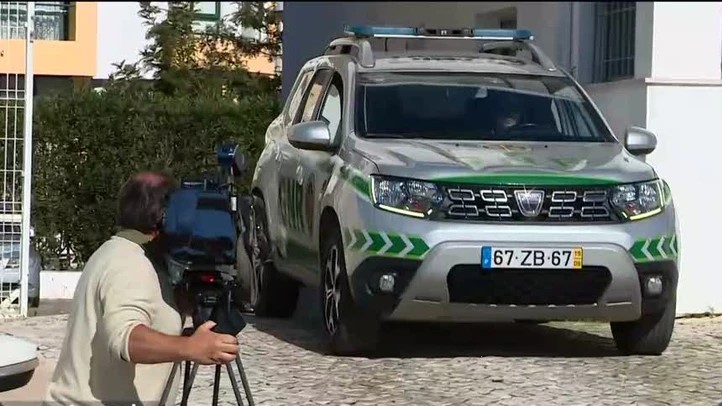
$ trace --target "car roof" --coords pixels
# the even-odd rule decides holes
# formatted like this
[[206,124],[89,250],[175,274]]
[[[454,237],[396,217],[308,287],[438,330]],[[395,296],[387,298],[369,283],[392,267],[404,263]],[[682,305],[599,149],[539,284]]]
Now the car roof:
[[521,74],[564,77],[563,73],[557,69],[551,70],[529,60],[522,58],[470,52],[461,53],[457,51],[447,52],[436,50],[432,51],[425,51],[379,52],[375,53],[375,63],[373,67],[366,67],[357,63],[358,72],[378,72],[439,71],[443,72],[496,73]]

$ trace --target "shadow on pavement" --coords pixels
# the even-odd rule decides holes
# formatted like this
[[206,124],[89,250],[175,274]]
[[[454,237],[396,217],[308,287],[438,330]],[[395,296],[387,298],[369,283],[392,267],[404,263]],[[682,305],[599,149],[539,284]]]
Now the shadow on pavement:
[[[392,357],[397,358],[477,357],[482,356],[517,357],[573,357],[586,358],[620,356],[611,338],[582,331],[556,326],[513,323],[455,324],[440,324],[401,323],[386,325],[380,341],[379,350],[369,357],[374,358]],[[321,333],[321,317],[316,317],[317,311],[301,305],[292,319],[267,319],[246,315],[247,319],[257,330],[270,334],[284,342],[324,355],[326,351]]]

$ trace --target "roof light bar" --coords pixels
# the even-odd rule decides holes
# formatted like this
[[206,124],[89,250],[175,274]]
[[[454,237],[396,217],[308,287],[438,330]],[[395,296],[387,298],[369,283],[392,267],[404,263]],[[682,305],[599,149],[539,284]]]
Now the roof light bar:
[[533,40],[533,34],[528,30],[496,29],[460,28],[442,29],[405,27],[389,27],[357,25],[346,25],[343,31],[348,35],[359,37],[388,38],[450,39],[498,40]]

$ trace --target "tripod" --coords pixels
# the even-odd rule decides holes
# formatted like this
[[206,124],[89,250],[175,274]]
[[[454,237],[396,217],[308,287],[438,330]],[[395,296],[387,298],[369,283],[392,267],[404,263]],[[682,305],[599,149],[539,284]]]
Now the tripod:
[[[193,282],[187,284],[195,299],[195,310],[193,316],[193,328],[186,328],[183,332],[183,336],[190,336],[201,325],[210,319],[217,324],[212,330],[218,333],[229,334],[235,336],[244,328],[246,324],[240,312],[233,304],[232,295],[233,281],[224,279],[222,275],[198,274],[202,282],[194,284]],[[185,361],[182,398],[181,405],[186,406],[188,401],[199,364]],[[236,356],[235,361],[249,406],[255,406],[240,356]],[[243,406],[243,401],[231,362],[224,364],[233,389],[237,405]],[[165,406],[176,374],[181,362],[175,362],[165,386],[159,405]],[[218,402],[220,379],[222,365],[215,365],[212,406],[216,406]]]

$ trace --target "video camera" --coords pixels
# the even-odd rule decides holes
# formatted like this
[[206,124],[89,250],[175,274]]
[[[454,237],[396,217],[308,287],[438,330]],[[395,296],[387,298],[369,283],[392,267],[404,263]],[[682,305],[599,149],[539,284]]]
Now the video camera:
[[215,332],[237,335],[246,325],[235,302],[233,293],[236,289],[235,269],[238,240],[244,231],[243,219],[238,207],[239,198],[235,185],[235,177],[243,174],[247,169],[246,157],[238,149],[237,144],[223,144],[217,149],[218,171],[214,176],[207,176],[200,180],[181,180],[180,188],[170,195],[166,208],[164,232],[166,238],[165,257],[171,281],[175,286],[180,286],[186,291],[194,306],[193,323],[195,328],[209,319],[216,322]]

